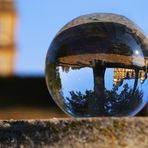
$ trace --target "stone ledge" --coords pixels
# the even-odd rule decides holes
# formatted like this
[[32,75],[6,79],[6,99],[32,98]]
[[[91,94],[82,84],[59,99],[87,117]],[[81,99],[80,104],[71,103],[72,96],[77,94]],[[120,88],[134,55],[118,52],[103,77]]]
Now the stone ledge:
[[130,118],[126,117],[124,118],[84,118],[76,118],[78,119],[69,118],[57,119],[57,118],[45,120],[9,120],[5,121],[1,120],[0,123],[0,147],[54,147],[56,148],[63,147],[67,148],[72,147],[76,148],[89,147],[97,148],[99,147],[103,148],[114,147],[144,148],[148,147],[148,117],[141,118],[143,117],[136,117]]

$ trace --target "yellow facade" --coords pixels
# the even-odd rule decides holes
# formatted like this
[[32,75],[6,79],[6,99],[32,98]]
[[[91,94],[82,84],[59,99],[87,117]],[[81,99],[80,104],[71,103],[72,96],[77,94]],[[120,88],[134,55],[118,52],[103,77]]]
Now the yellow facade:
[[15,33],[16,17],[16,13],[14,5],[14,1],[12,0],[0,0],[0,76],[8,76],[13,74],[13,71],[14,59],[16,51],[15,46]]
[[[135,70],[131,69],[121,68],[114,68],[114,84],[115,86],[119,86],[122,82],[124,79],[135,79]],[[147,73],[143,70],[140,70],[138,76],[138,77],[140,80],[140,81],[142,85],[147,77]]]

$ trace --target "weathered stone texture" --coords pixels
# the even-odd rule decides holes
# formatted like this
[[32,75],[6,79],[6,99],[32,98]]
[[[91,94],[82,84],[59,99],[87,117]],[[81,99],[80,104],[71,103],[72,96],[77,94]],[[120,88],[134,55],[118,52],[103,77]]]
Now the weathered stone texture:
[[57,148],[61,147],[68,148],[72,147],[73,148],[81,148],[86,147],[91,148],[89,147],[98,148],[119,147],[130,148],[134,147],[135,148],[148,148],[148,118],[142,118],[138,117],[132,118],[125,118],[86,118],[88,119],[79,118],[75,119],[71,118],[57,119],[57,118],[46,120],[20,120],[18,121],[14,120],[4,121],[0,121],[0,147],[53,147]]

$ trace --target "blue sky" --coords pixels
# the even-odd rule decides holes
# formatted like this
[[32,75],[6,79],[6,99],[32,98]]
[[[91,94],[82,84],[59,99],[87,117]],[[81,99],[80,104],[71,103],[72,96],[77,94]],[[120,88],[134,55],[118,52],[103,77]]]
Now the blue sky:
[[148,35],[148,20],[147,16],[148,12],[148,0],[119,0],[121,1],[113,0],[42,0],[44,1],[38,0],[16,0],[17,4],[18,18],[17,43],[17,54],[15,64],[15,70],[17,74],[31,74],[35,75],[40,74],[44,74],[44,69],[46,53],[49,46],[56,33],[68,22],[74,18],[81,15],[86,14],[97,12],[107,12],[120,14],[126,16],[130,19],[137,23],[143,30]]

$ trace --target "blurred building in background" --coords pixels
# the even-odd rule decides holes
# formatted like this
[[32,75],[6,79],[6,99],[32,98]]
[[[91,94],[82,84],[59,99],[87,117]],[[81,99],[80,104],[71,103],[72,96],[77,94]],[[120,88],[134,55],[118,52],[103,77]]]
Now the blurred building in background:
[[16,16],[16,11],[15,4],[14,0],[0,0],[0,76],[8,76],[13,74],[13,67],[14,59],[16,51],[15,40],[15,34]]
[[37,76],[35,77],[31,75],[25,77],[25,76],[16,75],[14,71],[14,64],[16,52],[17,52],[16,47],[15,35],[16,31],[17,12],[16,7],[16,1],[14,0],[0,0],[0,119],[9,119],[14,118],[12,119],[25,118],[42,118],[55,117],[60,116],[61,111],[58,109],[56,105],[52,100],[49,94],[46,86],[45,81],[43,76]]

